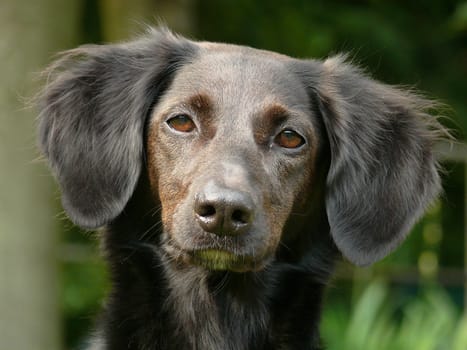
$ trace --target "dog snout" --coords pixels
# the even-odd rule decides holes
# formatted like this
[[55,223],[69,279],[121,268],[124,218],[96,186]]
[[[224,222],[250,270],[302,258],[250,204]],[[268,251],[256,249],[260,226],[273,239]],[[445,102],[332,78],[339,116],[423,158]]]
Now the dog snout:
[[251,227],[254,216],[254,206],[253,201],[249,193],[224,187],[213,183],[209,183],[195,196],[194,211],[196,220],[203,230],[221,236],[232,236],[245,234]]

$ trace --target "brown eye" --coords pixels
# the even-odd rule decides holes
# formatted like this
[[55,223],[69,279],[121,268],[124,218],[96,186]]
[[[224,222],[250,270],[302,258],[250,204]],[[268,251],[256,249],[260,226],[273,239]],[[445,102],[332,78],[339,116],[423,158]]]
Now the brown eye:
[[286,148],[292,149],[293,148],[298,148],[304,144],[305,144],[305,141],[303,137],[294,131],[289,129],[284,129],[286,130],[281,131],[275,138],[274,142],[281,147]]
[[187,133],[193,131],[196,127],[195,123],[193,121],[189,116],[184,114],[180,114],[173,117],[168,120],[167,119],[167,124],[173,129],[180,132],[184,132]]

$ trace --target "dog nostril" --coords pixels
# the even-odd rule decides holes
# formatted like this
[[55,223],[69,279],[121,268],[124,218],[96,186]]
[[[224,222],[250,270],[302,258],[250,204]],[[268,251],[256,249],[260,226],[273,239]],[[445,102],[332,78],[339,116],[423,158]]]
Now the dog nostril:
[[213,216],[216,214],[216,210],[214,206],[210,205],[202,205],[197,208],[197,214],[203,217],[208,217]]
[[250,221],[250,217],[249,213],[245,211],[240,209],[235,209],[237,210],[234,210],[231,216],[232,221],[235,223],[242,224],[246,224]]

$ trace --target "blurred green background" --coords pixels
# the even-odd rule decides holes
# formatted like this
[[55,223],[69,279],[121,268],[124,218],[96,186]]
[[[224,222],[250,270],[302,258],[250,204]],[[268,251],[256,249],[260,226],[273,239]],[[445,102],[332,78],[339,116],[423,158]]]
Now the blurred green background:
[[467,151],[462,142],[467,125],[467,0],[388,1],[378,0],[292,0],[288,1],[208,0],[35,0],[0,0],[0,350],[53,350],[77,348],[90,331],[108,287],[104,264],[99,256],[97,234],[78,230],[67,220],[60,206],[58,190],[35,149],[34,110],[27,107],[28,99],[38,87],[37,75],[51,60],[54,53],[86,43],[104,43],[128,39],[144,30],[144,23],[155,24],[161,21],[182,34],[202,40],[230,42],[278,51],[292,56],[323,58],[338,52],[346,52],[373,76],[388,83],[414,86],[447,105],[443,122],[461,142],[452,146],[440,145],[439,152],[446,170],[443,175],[445,192],[398,251],[372,267],[358,270],[343,262],[327,293],[322,329],[324,341],[331,350],[357,349],[362,350],[466,350],[467,346],[465,213]]

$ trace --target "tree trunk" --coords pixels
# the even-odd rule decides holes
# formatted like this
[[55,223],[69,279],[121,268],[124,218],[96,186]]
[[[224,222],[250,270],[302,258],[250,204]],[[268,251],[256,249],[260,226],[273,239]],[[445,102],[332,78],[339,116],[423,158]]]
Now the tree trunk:
[[58,195],[48,170],[39,160],[35,145],[35,111],[25,107],[25,98],[30,97],[37,87],[32,82],[56,51],[68,48],[76,43],[75,36],[80,13],[79,2],[74,0],[10,1],[0,0],[0,188],[0,349],[11,350],[57,350],[61,348],[61,328],[60,324],[57,251],[58,244],[57,205]]

